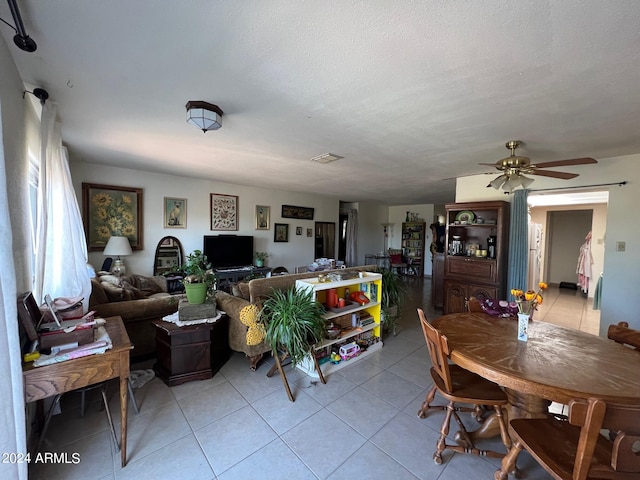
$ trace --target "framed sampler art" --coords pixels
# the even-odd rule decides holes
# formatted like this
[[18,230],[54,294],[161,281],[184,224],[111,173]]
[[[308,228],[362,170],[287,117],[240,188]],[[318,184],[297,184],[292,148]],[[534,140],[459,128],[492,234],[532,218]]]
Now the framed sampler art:
[[289,224],[274,223],[274,242],[288,242],[289,233],[288,232]]
[[96,251],[103,250],[111,236],[124,236],[129,239],[132,250],[143,250],[143,189],[90,183],[82,183],[83,217],[85,232],[89,251]]
[[255,230],[270,230],[270,206],[256,205],[255,210],[255,217],[256,223]]
[[164,221],[163,228],[187,228],[187,199],[183,198],[164,197]]
[[238,230],[238,196],[212,193],[210,196],[211,230],[217,230],[234,231]]

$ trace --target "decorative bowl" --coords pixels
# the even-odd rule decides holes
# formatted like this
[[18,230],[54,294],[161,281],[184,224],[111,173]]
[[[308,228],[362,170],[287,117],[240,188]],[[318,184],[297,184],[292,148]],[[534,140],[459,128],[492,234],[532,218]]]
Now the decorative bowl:
[[333,324],[330,324],[325,330],[325,331],[324,335],[326,339],[328,339],[332,340],[338,338],[341,332],[341,327]]

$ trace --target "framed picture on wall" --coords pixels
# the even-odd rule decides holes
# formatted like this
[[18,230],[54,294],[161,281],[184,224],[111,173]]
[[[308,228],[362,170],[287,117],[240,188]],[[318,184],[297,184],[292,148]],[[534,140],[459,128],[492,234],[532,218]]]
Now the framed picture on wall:
[[164,228],[186,228],[187,224],[187,199],[183,198],[168,197],[164,197]]
[[256,205],[255,210],[255,215],[256,223],[255,230],[270,230],[270,206]]
[[99,251],[104,249],[111,236],[124,236],[129,239],[132,250],[141,250],[143,246],[143,189],[126,187],[87,183],[82,183],[83,220],[89,251]]
[[296,235],[302,235],[302,227],[298,226],[297,228],[296,226]]
[[289,236],[288,232],[289,224],[274,223],[274,242],[288,242],[288,236]]
[[211,230],[220,230],[233,231],[238,230],[238,196],[211,193],[210,196],[211,220]]

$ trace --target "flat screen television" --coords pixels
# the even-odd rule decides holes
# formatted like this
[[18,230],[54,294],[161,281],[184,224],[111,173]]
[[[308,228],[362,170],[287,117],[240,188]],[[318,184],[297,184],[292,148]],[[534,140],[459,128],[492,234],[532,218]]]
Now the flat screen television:
[[204,237],[203,253],[206,255],[213,269],[241,267],[248,266],[253,264],[254,251],[253,244],[253,236],[227,235],[208,235]]

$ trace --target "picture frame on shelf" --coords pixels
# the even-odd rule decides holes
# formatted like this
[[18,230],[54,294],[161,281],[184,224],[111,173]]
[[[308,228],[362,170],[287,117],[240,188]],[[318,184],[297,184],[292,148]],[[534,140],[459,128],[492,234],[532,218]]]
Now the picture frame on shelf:
[[238,231],[238,196],[222,194],[212,193],[210,195],[210,208],[211,230]]
[[258,230],[270,230],[270,206],[256,205],[255,210],[255,218],[256,222],[255,229]]
[[83,222],[89,251],[100,251],[104,249],[110,237],[114,235],[128,237],[132,250],[143,250],[143,188],[137,188],[89,183],[82,182]]
[[274,242],[289,242],[289,234],[288,230],[289,228],[289,224],[275,223],[274,226]]
[[282,209],[281,214],[282,218],[287,218],[309,220],[313,220],[314,216],[314,208],[309,207],[305,207],[286,205],[282,205]]
[[183,229],[187,228],[187,198],[164,197],[164,219],[163,228],[179,228]]

